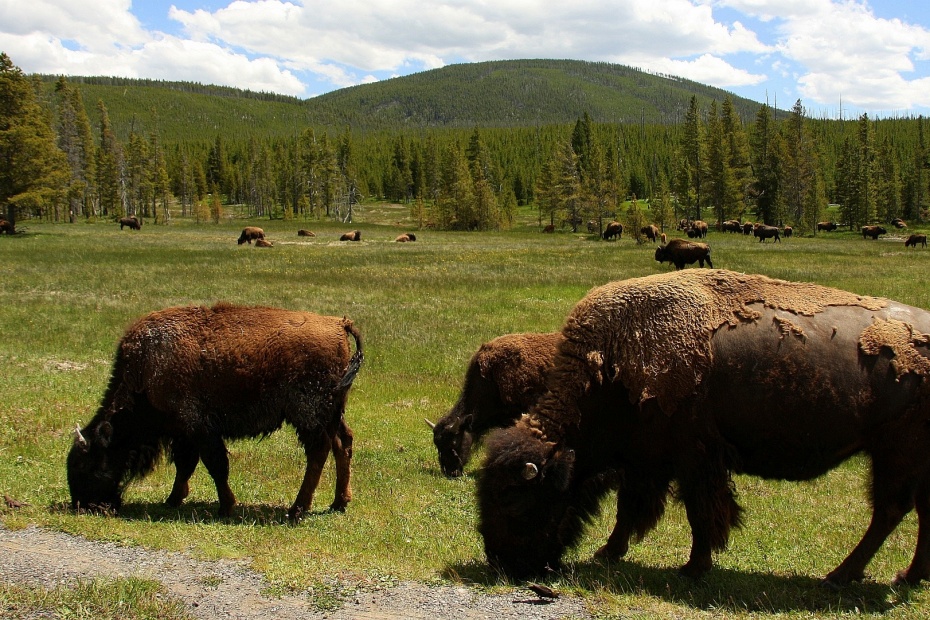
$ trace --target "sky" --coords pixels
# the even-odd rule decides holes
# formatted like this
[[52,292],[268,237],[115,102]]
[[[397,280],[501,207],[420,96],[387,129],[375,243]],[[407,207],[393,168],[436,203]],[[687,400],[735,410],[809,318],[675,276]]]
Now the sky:
[[204,83],[309,98],[344,87],[383,80],[458,63],[518,59],[570,59],[623,64],[652,73],[677,76],[724,89],[743,97],[789,110],[799,98],[808,115],[819,118],[844,118],[930,115],[930,2],[923,0],[512,0],[145,0],[0,0],[0,50],[25,72],[73,76],[118,76]]

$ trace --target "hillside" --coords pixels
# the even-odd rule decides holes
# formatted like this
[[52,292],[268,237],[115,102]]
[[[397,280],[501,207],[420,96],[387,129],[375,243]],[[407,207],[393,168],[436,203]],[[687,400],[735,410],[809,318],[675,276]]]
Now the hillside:
[[[692,95],[696,95],[702,108],[729,95],[745,121],[754,117],[760,104],[699,83],[676,78],[654,75],[620,65],[560,60],[518,60],[455,65],[376,83],[345,88],[308,100],[199,84],[97,77],[68,77],[70,82],[79,86],[90,118],[97,124],[97,100],[105,102],[114,130],[124,140],[132,127],[145,133],[156,127],[165,141],[212,140],[217,134],[241,139],[253,135],[268,137],[293,135],[308,126],[338,128],[351,127],[357,131],[409,128],[516,127],[572,123],[587,112],[595,122],[643,122],[651,124],[673,124],[681,121]],[[50,93],[57,76],[41,76]]]

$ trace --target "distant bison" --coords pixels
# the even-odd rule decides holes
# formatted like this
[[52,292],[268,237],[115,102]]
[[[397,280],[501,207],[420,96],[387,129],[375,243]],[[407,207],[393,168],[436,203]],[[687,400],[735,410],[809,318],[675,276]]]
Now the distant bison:
[[686,231],[687,236],[690,238],[706,238],[708,230],[708,226],[707,223],[701,220],[695,220]]
[[15,229],[13,223],[5,219],[0,219],[0,234],[6,234],[11,235],[15,234]]
[[[930,312],[916,307],[805,283],[796,283],[720,270],[689,270],[616,282],[593,289],[570,311],[544,396],[513,426],[491,432],[478,482],[479,528],[489,562],[517,578],[558,568],[565,549],[575,546],[608,492],[618,492],[616,525],[598,555],[611,561],[625,556],[631,544],[656,528],[671,496],[683,503],[691,533],[691,555],[679,572],[697,579],[713,567],[713,553],[726,549],[732,529],[743,523],[733,481],[734,474],[795,481],[818,478],[859,452],[869,457],[871,520],[860,543],[825,579],[834,587],[863,579],[866,565],[903,518],[916,507],[916,549],[909,567],[897,575],[896,582],[914,585],[930,577]],[[836,527],[832,513],[820,529]]]
[[754,229],[754,223],[746,221],[742,225],[742,230],[744,235],[751,235]]
[[562,337],[560,333],[541,333],[508,334],[482,344],[470,360],[459,398],[449,412],[434,424],[428,422],[433,429],[433,440],[438,452],[440,467],[444,475],[451,477],[461,476],[465,465],[469,462],[473,444],[492,428],[511,425],[521,414],[525,413],[545,390],[546,375],[552,364]]
[[349,232],[345,233],[340,237],[340,241],[361,241],[361,234],[362,234],[360,230],[356,230]]
[[912,246],[916,248],[919,244],[923,247],[927,247],[927,238],[926,234],[911,234],[905,241],[905,247],[909,247]]
[[302,237],[315,237],[316,235],[314,232],[306,229],[299,229],[297,232],[297,236]]
[[133,230],[141,230],[142,223],[140,219],[135,216],[129,216],[127,217],[123,217],[119,219],[120,230],[122,230],[127,227]]
[[790,226],[785,226],[783,232],[783,234],[785,238],[789,238],[793,236],[793,228]]
[[838,227],[838,223],[825,221],[823,222],[818,222],[816,226],[816,231],[827,231],[825,232],[835,231]]
[[641,233],[648,239],[653,242],[656,242],[659,236],[659,231],[658,227],[652,224],[650,224],[641,228]]
[[262,228],[250,226],[243,229],[237,241],[239,245],[246,243],[250,244],[256,240],[265,238],[265,234]]
[[[73,508],[119,510],[125,485],[150,473],[165,450],[176,466],[176,478],[166,504],[178,507],[189,493],[189,479],[201,459],[214,480],[219,498],[219,515],[230,516],[236,499],[228,484],[229,463],[224,439],[267,436],[286,422],[293,425],[306,454],[306,472],[288,516],[296,520],[308,510],[329,451],[336,460],[337,483],[332,509],[343,510],[351,499],[350,470],[353,436],[344,418],[347,395],[363,359],[361,335],[348,319],[273,308],[218,304],[212,307],[173,307],[145,315],[129,328],[118,345],[109,383],[97,413],[84,429],[78,429],[67,459],[67,475]],[[349,335],[355,340],[355,353],[350,356]]]
[[711,253],[710,247],[704,243],[689,241],[678,238],[670,240],[667,245],[660,245],[655,251],[655,260],[659,262],[669,262],[675,265],[676,270],[682,270],[686,264],[699,263],[702,268],[705,262],[712,268]]
[[907,228],[907,225],[905,221],[900,218],[894,218],[891,222],[896,228],[900,229]]
[[416,241],[416,237],[414,233],[404,233],[395,238],[395,242],[403,243],[406,242],[412,242]]
[[777,227],[761,224],[754,226],[753,235],[758,238],[760,242],[764,242],[765,239],[769,238],[773,238],[775,242],[780,242],[780,231]]
[[721,225],[721,232],[741,233],[743,229],[742,224],[737,220],[726,220]]
[[264,238],[260,238],[255,241],[255,247],[273,247],[273,243],[271,241]]
[[877,240],[879,236],[887,233],[886,229],[881,226],[863,226],[861,230],[864,239],[871,237],[870,238],[874,240]]
[[613,221],[608,224],[603,233],[603,240],[609,240],[615,237],[618,239],[622,239],[623,225],[617,221]]
[[542,232],[545,233],[554,233],[555,228],[554,224],[548,224],[543,228]]

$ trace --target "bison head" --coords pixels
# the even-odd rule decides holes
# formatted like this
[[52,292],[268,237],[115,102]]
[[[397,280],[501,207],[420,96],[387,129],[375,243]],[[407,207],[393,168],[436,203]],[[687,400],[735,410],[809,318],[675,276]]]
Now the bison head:
[[483,537],[486,555],[491,565],[516,578],[540,574],[548,568],[557,568],[566,547],[573,546],[581,535],[583,522],[572,506],[572,483],[575,452],[539,438],[534,430],[520,424],[494,432],[489,438],[485,465],[480,473],[477,488],[480,516],[479,531]]
[[465,464],[470,460],[474,435],[472,431],[472,416],[447,415],[439,420],[436,424],[429,423],[433,430],[433,442],[437,449],[442,473],[449,477],[458,477],[462,475]]
[[67,458],[67,476],[73,509],[104,510],[118,511],[121,505],[122,467],[118,465],[111,448],[112,428],[107,421],[83,430],[79,428],[75,430],[74,442]]

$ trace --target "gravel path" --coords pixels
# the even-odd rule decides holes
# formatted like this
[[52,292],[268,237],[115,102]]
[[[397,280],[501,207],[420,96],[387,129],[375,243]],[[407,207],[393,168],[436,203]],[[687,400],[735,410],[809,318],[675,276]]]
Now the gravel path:
[[183,601],[195,618],[206,620],[269,620],[285,617],[290,619],[373,620],[462,620],[484,618],[546,620],[591,617],[581,599],[563,596],[553,600],[539,598],[527,589],[499,595],[489,595],[465,586],[431,586],[410,582],[375,591],[359,592],[345,601],[341,610],[321,612],[308,597],[295,595],[274,598],[263,595],[268,585],[260,574],[250,570],[241,563],[229,561],[198,561],[186,555],[90,541],[83,538],[32,527],[14,531],[0,526],[0,578],[6,582],[50,588],[99,577],[134,577],[155,580],[163,584],[169,594]]

